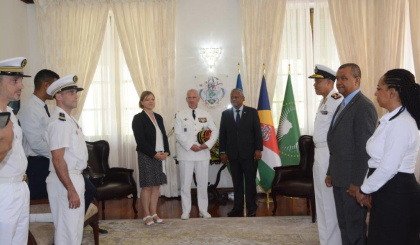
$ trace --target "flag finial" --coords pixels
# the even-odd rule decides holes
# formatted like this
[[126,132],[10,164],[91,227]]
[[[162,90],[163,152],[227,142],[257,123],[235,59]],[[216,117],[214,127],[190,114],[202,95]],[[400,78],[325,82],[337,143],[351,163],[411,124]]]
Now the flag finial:
[[291,66],[292,65],[288,64],[288,71],[290,75]]
[[265,76],[265,64],[263,64],[263,73]]
[[240,73],[240,63],[238,61],[238,73]]

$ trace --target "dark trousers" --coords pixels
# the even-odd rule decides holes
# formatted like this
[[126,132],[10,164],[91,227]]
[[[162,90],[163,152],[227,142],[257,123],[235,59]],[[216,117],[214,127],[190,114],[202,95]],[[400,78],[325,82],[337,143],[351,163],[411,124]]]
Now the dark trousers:
[[232,179],[234,188],[234,209],[239,211],[243,210],[244,196],[244,181],[245,183],[245,189],[246,203],[248,211],[254,211],[257,209],[256,198],[256,176],[258,165],[258,163],[254,162],[253,159],[238,159],[234,160],[229,160],[232,175]]
[[85,183],[85,190],[86,188],[85,195],[85,213],[86,213],[90,204],[93,200],[93,199],[96,194],[96,188],[90,180],[84,174],[83,176]]
[[49,166],[50,160],[42,156],[28,156],[28,166],[26,172],[28,180],[28,185],[30,192],[30,200],[48,199],[48,196],[46,184],[46,179],[49,174]]
[[[398,173],[377,191],[372,194],[372,208],[370,213],[370,217],[368,237],[368,245],[374,245],[378,244],[383,245],[403,244],[408,245],[420,245],[420,187],[415,178],[414,174]],[[373,172],[371,168],[369,173]]]
[[366,234],[367,228],[366,219],[367,213],[367,209],[357,204],[356,199],[349,196],[347,192],[347,188],[333,186],[333,191],[336,208],[338,222],[341,233],[342,243],[344,245],[365,245],[367,242]]

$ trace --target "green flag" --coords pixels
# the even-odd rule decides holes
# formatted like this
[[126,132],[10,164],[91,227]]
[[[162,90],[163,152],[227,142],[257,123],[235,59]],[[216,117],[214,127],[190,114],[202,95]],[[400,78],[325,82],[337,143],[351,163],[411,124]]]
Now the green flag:
[[295,103],[293,91],[290,74],[289,73],[286,88],[282,110],[279,122],[277,134],[277,138],[279,149],[280,156],[281,160],[281,165],[295,165],[299,164],[300,158],[299,150],[298,145],[298,140],[300,136],[300,132],[298,120]]

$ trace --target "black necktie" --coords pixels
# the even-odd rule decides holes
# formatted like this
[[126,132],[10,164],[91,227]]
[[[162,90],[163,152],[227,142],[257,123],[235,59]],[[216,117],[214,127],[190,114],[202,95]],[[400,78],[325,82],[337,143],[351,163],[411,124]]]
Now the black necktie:
[[195,110],[192,110],[192,114],[194,121],[196,117],[195,113]]
[[238,126],[239,126],[241,118],[240,117],[240,110],[236,110],[236,121],[235,121],[237,125]]
[[50,113],[49,112],[48,107],[45,103],[44,107],[48,116],[49,117],[50,117]]

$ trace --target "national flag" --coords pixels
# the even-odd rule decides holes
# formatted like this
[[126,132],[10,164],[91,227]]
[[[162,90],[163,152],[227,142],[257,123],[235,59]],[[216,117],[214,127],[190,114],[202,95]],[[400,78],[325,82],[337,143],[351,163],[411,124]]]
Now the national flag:
[[280,118],[279,123],[277,134],[277,138],[279,149],[281,161],[282,165],[295,165],[299,164],[300,160],[300,155],[298,145],[298,140],[300,136],[300,131],[296,109],[291,79],[290,73],[289,72],[286,88],[283,104],[282,110]]
[[238,88],[242,90],[243,90],[243,87],[242,86],[240,73],[238,73],[237,79],[236,88]]
[[265,78],[263,75],[262,82],[260,92],[259,100],[257,109],[259,115],[262,134],[263,140],[263,146],[262,157],[258,164],[259,184],[264,191],[266,192],[271,189],[271,184],[273,180],[274,176],[274,167],[281,166],[281,164],[274,126],[272,116]]

